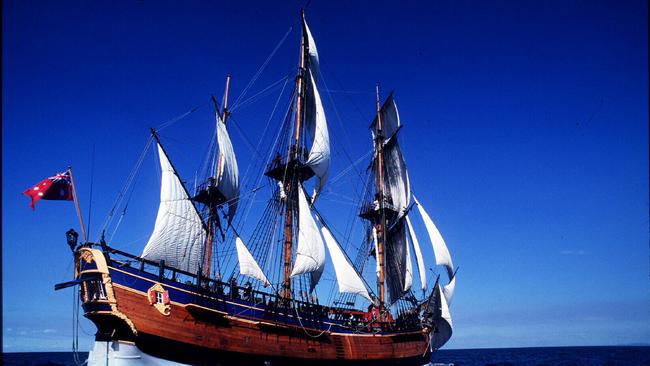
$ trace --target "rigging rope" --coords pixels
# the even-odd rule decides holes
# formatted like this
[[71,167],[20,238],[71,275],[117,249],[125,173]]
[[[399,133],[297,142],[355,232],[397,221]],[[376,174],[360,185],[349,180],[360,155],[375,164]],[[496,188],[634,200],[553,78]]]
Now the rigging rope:
[[[138,172],[150,145],[153,140],[153,136],[150,136],[146,143],[144,148],[130,173],[124,186],[118,195],[115,201],[113,206],[110,211],[101,230],[102,233],[108,228],[113,218],[113,216],[116,210],[121,204],[127,191]],[[115,234],[116,228],[113,233],[113,237]],[[123,211],[122,217],[125,213]],[[127,203],[128,206],[128,200]]]
[[200,108],[204,106],[208,103],[212,101],[209,98],[208,100],[194,107],[188,111],[163,123],[157,127],[155,129],[159,132],[164,129],[188,116],[189,115],[193,113]]
[[293,307],[300,325],[306,335],[312,338],[318,338],[322,336],[325,333],[330,331],[333,323],[329,323],[329,325],[328,329],[321,331],[318,335],[314,335],[310,334],[304,326],[299,315],[298,310],[295,306]]
[[278,87],[278,86],[282,81],[286,81],[290,79],[290,75],[288,75],[274,82],[265,88],[255,94],[249,98],[241,102],[235,107],[231,108],[231,112],[235,111],[246,105],[251,104],[257,100],[269,94]]
[[264,70],[268,65],[270,61],[279,49],[293,29],[292,25],[287,31],[279,42],[272,51],[271,53],[257,71],[233,104],[232,109],[236,109],[241,99],[245,96],[248,91],[257,80]]
[[73,338],[72,343],[73,359],[76,365],[79,366],[84,364],[88,361],[81,362],[79,351],[78,339],[79,337],[79,304],[80,300],[78,295],[78,291],[76,287],[73,287],[72,295],[73,303],[73,321],[72,319],[73,327]]
[[[274,140],[268,155],[265,162],[258,168],[260,171],[254,185],[259,186],[264,176],[263,171],[262,173],[263,168],[269,164],[274,151],[279,139],[280,134],[277,134],[275,140]],[[250,214],[257,191],[255,191],[248,203],[245,207],[243,213],[240,217],[237,224],[240,224],[246,220]],[[274,115],[276,110],[285,88],[283,88],[267,121],[264,134],[265,135],[267,130]],[[247,176],[250,169],[250,164],[246,171],[245,176]],[[231,257],[226,266],[230,266],[232,259]],[[264,139],[265,138],[261,138],[259,143],[258,148]],[[283,120],[286,120],[286,114]],[[286,80],[285,85],[286,87]]]

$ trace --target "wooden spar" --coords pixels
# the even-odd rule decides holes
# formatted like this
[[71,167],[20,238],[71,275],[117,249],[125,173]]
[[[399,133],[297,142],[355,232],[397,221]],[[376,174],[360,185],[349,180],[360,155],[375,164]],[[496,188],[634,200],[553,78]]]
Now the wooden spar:
[[[210,275],[213,248],[214,226],[214,221],[213,217],[216,212],[213,204],[209,204],[208,207],[209,211],[208,222],[208,229],[206,245],[204,256],[204,263],[203,268],[205,269],[204,273],[209,279]],[[229,73],[226,78],[226,82],[222,112],[222,116],[221,121],[225,124],[229,114],[228,109],[228,102],[229,88],[231,77]],[[216,180],[221,176],[223,156],[218,152],[217,165],[217,171],[214,183],[216,186]],[[218,117],[219,112],[218,110],[218,106],[215,101],[216,115],[217,113],[216,123],[218,124],[220,119]]]
[[224,98],[224,104],[222,109],[223,111],[222,116],[223,114],[223,122],[225,125],[228,115],[229,115],[228,108],[229,84],[230,85],[231,76],[232,75],[228,74],[226,80],[226,84]]
[[380,219],[379,223],[376,223],[377,239],[377,258],[379,270],[378,288],[380,304],[380,308],[384,306],[385,300],[385,270],[384,266],[385,262],[384,255],[385,229],[384,193],[383,160],[383,145],[384,139],[382,129],[381,109],[379,91],[379,83],[377,83],[376,88],[377,127],[377,138],[376,136],[377,152],[378,186],[377,186],[380,215]]
[[293,192],[290,185],[286,187],[285,212],[284,239],[284,251],[283,274],[283,293],[282,297],[286,299],[290,299],[292,294],[291,291],[291,278],[292,256],[293,224],[293,209],[290,198]]
[[74,201],[77,214],[79,220],[83,238],[86,243],[87,239],[85,228],[82,217],[79,205],[78,197],[76,187],[73,176],[72,171],[72,167],[70,166],[69,165],[68,169],[70,176],[71,183]]
[[297,97],[296,118],[296,126],[295,141],[296,149],[295,153],[297,156],[300,135],[301,119],[302,114],[303,94],[303,81],[305,69],[305,46],[304,15],[304,9],[301,13],[303,22],[303,33],[301,38],[300,57],[300,67],[297,78],[297,89],[298,93]]
[[[293,203],[294,192],[300,189],[297,185],[295,171],[290,171],[287,176],[287,180],[284,185],[286,192],[285,215],[284,238],[285,236],[284,245],[283,280],[283,298],[288,299],[292,298],[291,285],[292,251],[293,233]],[[296,81],[297,94],[296,117],[296,129],[294,145],[290,148],[288,162],[298,159],[300,147],[300,130],[304,99],[303,96],[304,83],[303,81],[305,69],[305,45],[304,18],[304,9],[301,13],[303,24],[303,33],[301,38],[300,55],[300,66]]]
[[[210,278],[211,265],[212,255],[212,245],[214,233],[213,228],[213,221],[211,215],[208,219],[208,227],[206,244],[205,251],[203,269],[204,267],[204,276]],[[212,214],[212,209],[210,206],[210,214]]]

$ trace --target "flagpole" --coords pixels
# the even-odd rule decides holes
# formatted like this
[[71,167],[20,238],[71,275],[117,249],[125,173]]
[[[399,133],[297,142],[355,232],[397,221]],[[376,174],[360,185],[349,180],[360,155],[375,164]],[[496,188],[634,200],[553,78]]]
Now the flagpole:
[[80,223],[82,234],[85,243],[86,241],[87,243],[87,239],[84,225],[80,209],[77,193],[76,186],[74,182],[72,171],[72,166],[68,166],[68,171],[70,175],[71,182],[73,194],[74,203],[75,203],[76,210]]

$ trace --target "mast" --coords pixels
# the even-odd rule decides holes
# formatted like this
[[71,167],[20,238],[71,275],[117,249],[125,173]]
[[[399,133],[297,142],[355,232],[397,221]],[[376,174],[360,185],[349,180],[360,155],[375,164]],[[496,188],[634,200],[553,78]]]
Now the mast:
[[[299,188],[296,179],[295,169],[289,169],[287,180],[284,185],[286,192],[285,216],[284,237],[283,288],[283,298],[288,299],[292,298],[291,283],[292,259],[293,227],[293,221],[294,199],[295,193]],[[295,137],[293,145],[290,147],[288,160],[290,168],[296,168],[291,162],[299,158],[300,144],[300,130],[303,112],[304,96],[304,82],[305,66],[306,60],[305,56],[306,50],[304,25],[301,38],[300,53],[300,65],[296,79],[297,100],[296,107]],[[304,10],[300,10],[303,21],[304,21]]]
[[[299,144],[301,121],[303,105],[304,93],[304,87],[305,61],[305,54],[306,50],[305,43],[305,31],[303,25],[303,30],[301,38],[300,55],[300,65],[297,77],[297,89],[298,93],[297,97],[296,116],[295,150],[294,153],[297,158]],[[304,10],[301,10],[301,15],[304,23]]]
[[228,74],[226,78],[226,84],[224,96],[224,104],[222,110],[223,110],[222,114],[223,118],[222,117],[224,125],[225,124],[230,113],[229,113],[228,109],[228,105],[229,87],[231,78],[231,74]]
[[[209,278],[211,273],[211,266],[213,249],[215,217],[218,213],[216,210],[216,205],[210,203],[208,206],[209,213],[208,218],[208,232],[204,256],[204,261],[203,265],[204,271],[204,275]],[[226,78],[226,82],[223,109],[222,107],[222,121],[224,125],[229,114],[228,109],[228,98],[231,75],[229,73]],[[217,178],[220,176],[222,168],[222,155],[218,153],[216,178],[215,176],[211,184],[216,190]],[[217,115],[219,113],[219,109],[217,104],[213,97]],[[220,123],[218,118],[216,118],[216,124]]]
[[382,131],[382,126],[381,109],[379,91],[379,83],[376,83],[376,90],[377,126],[377,137],[376,141],[377,147],[377,156],[378,182],[377,189],[380,215],[379,216],[379,222],[375,223],[377,235],[377,261],[379,265],[378,288],[380,307],[382,309],[385,302],[385,266],[384,253],[385,231],[386,225],[384,205],[384,188],[383,165],[383,147],[384,137]]

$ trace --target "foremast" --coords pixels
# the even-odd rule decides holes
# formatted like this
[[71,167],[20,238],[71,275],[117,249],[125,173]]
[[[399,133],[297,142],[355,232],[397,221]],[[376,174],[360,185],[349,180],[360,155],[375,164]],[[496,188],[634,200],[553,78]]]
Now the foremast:
[[[208,214],[208,232],[204,255],[203,270],[203,274],[209,278],[211,275],[212,257],[213,251],[214,236],[216,233],[216,228],[222,230],[217,210],[220,200],[207,200]],[[231,76],[229,73],[226,77],[226,82],[223,105],[220,119],[218,115],[215,119],[216,123],[215,130],[219,129],[219,123],[226,124],[229,115],[228,106],[228,99]],[[216,177],[220,176],[223,169],[223,154],[218,154],[216,166]],[[217,183],[216,179],[209,179],[207,189],[215,191]],[[214,97],[212,98],[216,112],[215,113],[219,114],[219,107]]]
[[[206,242],[203,248],[201,266],[201,273],[208,278],[212,277],[213,255],[218,232],[223,241],[225,237],[224,231],[229,227],[236,212],[239,196],[239,185],[238,166],[232,143],[226,128],[226,123],[230,115],[228,108],[228,100],[231,75],[227,75],[223,103],[220,107],[216,99],[212,97],[215,110],[215,136],[218,147],[210,150],[207,178],[197,190],[192,200],[202,204],[204,212],[207,217],[207,226],[208,230]],[[223,225],[219,216],[219,210],[225,210],[226,205],[228,209],[226,214],[227,224]],[[217,277],[220,278],[221,273],[217,273]],[[217,272],[220,272],[217,262]]]

